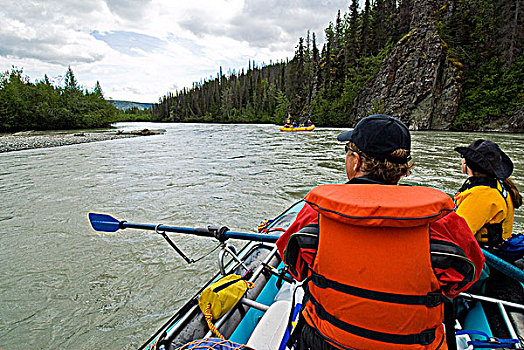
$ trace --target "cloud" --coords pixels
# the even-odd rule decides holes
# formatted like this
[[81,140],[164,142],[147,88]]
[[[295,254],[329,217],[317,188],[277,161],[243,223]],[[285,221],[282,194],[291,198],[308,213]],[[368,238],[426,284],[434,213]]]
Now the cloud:
[[125,0],[104,0],[105,3],[109,10],[120,18],[124,20],[133,21],[140,21],[143,17],[148,7],[152,5],[152,0],[131,0],[133,1]]
[[215,76],[221,66],[224,72],[246,68],[250,60],[266,64],[288,58],[293,55],[299,37],[305,37],[308,30],[315,32],[319,43],[324,39],[323,30],[335,17],[338,9],[345,11],[348,4],[347,0],[290,0],[285,2],[274,0],[203,0],[181,1],[147,0],[48,0],[42,1],[17,0],[4,2],[0,14],[0,71],[5,71],[14,65],[20,68],[34,80],[41,79],[46,72],[49,78],[62,75],[70,64],[79,82],[90,89],[99,80],[106,97],[144,102],[157,101],[159,97],[176,88],[190,87],[193,82]]
[[263,1],[253,0],[246,0],[241,10],[225,22],[213,21],[207,13],[194,13],[180,21],[180,26],[198,36],[212,35],[228,37],[234,40],[243,41],[254,47],[293,48],[299,37],[305,37],[308,30],[315,33],[321,41],[323,37],[323,31],[329,22],[335,18],[337,9],[345,10],[348,1],[317,1],[313,0],[305,1],[296,0],[283,2],[276,0]]
[[102,59],[107,49],[106,45],[101,45],[78,25],[79,20],[72,20],[74,12],[85,15],[101,9],[95,2],[88,4],[84,2],[66,11],[61,2],[30,2],[22,0],[8,2],[4,11],[0,12],[0,55],[10,57],[14,59],[36,59],[48,63],[63,65],[82,63],[92,63]]

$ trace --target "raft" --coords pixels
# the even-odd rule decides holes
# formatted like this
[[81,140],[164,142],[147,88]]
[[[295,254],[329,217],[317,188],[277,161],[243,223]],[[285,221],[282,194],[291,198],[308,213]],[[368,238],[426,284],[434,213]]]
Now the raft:
[[[303,289],[289,275],[280,273],[284,267],[275,244],[276,239],[288,228],[304,205],[304,200],[298,202],[262,227],[261,234],[228,231],[226,227],[187,228],[162,225],[138,224],[118,220],[107,215],[90,213],[90,222],[96,231],[112,232],[127,228],[152,230],[163,235],[177,252],[181,253],[167,237],[166,232],[175,232],[198,235],[218,239],[221,249],[218,254],[218,272],[198,290],[194,290],[193,296],[138,349],[152,350],[201,349],[234,349],[285,350],[290,331],[295,324],[302,303]],[[457,313],[455,331],[457,350],[470,350],[484,348],[524,348],[524,284],[501,272],[500,266],[505,264],[499,261],[493,268],[481,294],[461,293],[454,302]],[[204,290],[222,278],[231,274],[236,274],[253,283],[254,287],[247,290],[240,301],[232,308],[213,322],[213,326],[225,339],[220,339],[211,330],[199,306],[199,298]],[[239,249],[227,240],[228,238],[248,240]],[[192,262],[189,258],[181,254],[187,262]]]
[[315,125],[312,125],[308,126],[300,126],[296,127],[290,126],[282,126],[280,127],[280,131],[290,132],[307,131],[312,131],[315,129]]

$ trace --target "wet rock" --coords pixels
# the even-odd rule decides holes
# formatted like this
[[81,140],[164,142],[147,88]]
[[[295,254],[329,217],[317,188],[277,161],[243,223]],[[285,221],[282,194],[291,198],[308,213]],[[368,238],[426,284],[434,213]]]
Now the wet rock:
[[141,136],[158,135],[163,134],[167,131],[164,129],[149,129],[146,128],[141,130],[126,131],[122,131],[120,130],[116,133],[124,134],[141,135]]

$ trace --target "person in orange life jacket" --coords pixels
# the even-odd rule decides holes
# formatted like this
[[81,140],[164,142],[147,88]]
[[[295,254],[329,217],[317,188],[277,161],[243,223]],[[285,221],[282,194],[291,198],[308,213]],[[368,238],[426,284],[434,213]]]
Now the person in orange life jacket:
[[[327,228],[323,229],[323,212],[307,199],[324,184],[312,190],[306,197],[306,204],[298,214],[295,220],[277,242],[280,255],[285,260],[286,248],[293,234],[319,224],[317,248],[302,251],[297,258],[297,267],[292,275],[299,281],[308,277],[304,308],[301,313],[301,328],[295,349],[447,349],[442,323],[443,304],[431,305],[430,310],[435,310],[433,320],[425,327],[426,305],[408,306],[404,296],[388,292],[387,277],[383,279],[385,285],[376,291],[340,283],[341,279],[348,282],[361,278],[372,265],[377,265],[393,279],[397,278],[403,285],[411,286],[420,283],[430,284],[440,293],[452,298],[473,284],[479,277],[485,259],[465,221],[453,212],[430,224],[429,235],[424,234],[421,240],[425,250],[421,259],[411,260],[411,254],[406,254],[405,266],[390,264],[390,258],[397,253],[393,250],[375,261],[359,262],[366,259],[375,245],[379,249],[388,249],[388,246],[381,246],[381,240],[373,242],[372,234],[386,238],[384,229],[373,227],[368,235],[351,236],[364,239],[353,244],[343,239],[331,246],[340,246],[340,260],[352,252],[354,260],[347,259],[334,268],[336,276],[322,286],[316,270],[322,270],[324,265],[329,265],[334,255],[320,254],[332,236],[340,236]],[[331,186],[342,186],[341,190],[355,188],[364,191],[364,197],[380,198],[383,190],[388,193],[409,189],[409,186],[395,186],[402,177],[408,175],[413,166],[410,160],[410,136],[408,128],[398,119],[385,115],[371,115],[361,120],[354,129],[340,134],[337,140],[346,142],[345,170],[349,181],[344,185],[326,185]],[[468,281],[457,271],[462,269],[458,266],[427,266],[434,259],[430,255],[430,239],[432,248],[439,244],[456,249],[476,266]],[[404,270],[420,269],[420,275],[403,282]],[[427,331],[421,336],[410,331],[410,323],[418,323],[417,327]],[[327,309],[332,296],[340,307],[334,306],[336,316]],[[395,333],[392,327],[408,331],[408,335]],[[367,276],[367,278],[381,284],[382,280],[376,276]],[[449,196],[443,195],[450,203],[448,212],[453,211],[453,204]],[[366,240],[372,242],[359,253],[360,248]],[[412,252],[417,253],[421,248],[413,243]],[[365,326],[359,321],[370,317],[370,322]],[[402,201],[401,194],[393,199],[393,203]],[[388,298],[389,302],[384,302],[383,298]]]
[[481,245],[488,247],[495,247],[511,236],[514,222],[514,209],[522,206],[522,197],[513,181],[509,177],[513,170],[513,162],[500,148],[496,143],[478,138],[467,147],[458,147],[454,149],[462,156],[461,164],[462,170],[468,177],[455,196],[456,210],[457,214],[465,219],[472,232]]

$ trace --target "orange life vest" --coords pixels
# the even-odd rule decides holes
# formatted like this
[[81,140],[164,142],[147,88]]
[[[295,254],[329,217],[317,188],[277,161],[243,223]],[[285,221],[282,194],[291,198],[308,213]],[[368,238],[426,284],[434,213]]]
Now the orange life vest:
[[310,326],[315,328],[331,343],[340,348],[361,349],[446,349],[443,325],[443,301],[438,281],[431,266],[429,224],[453,211],[454,203],[448,195],[435,189],[425,187],[407,186],[350,184],[346,185],[322,185],[315,188],[306,195],[305,199],[319,214],[319,234],[318,251],[311,268],[310,280],[308,284],[310,297],[303,311],[303,316]]

